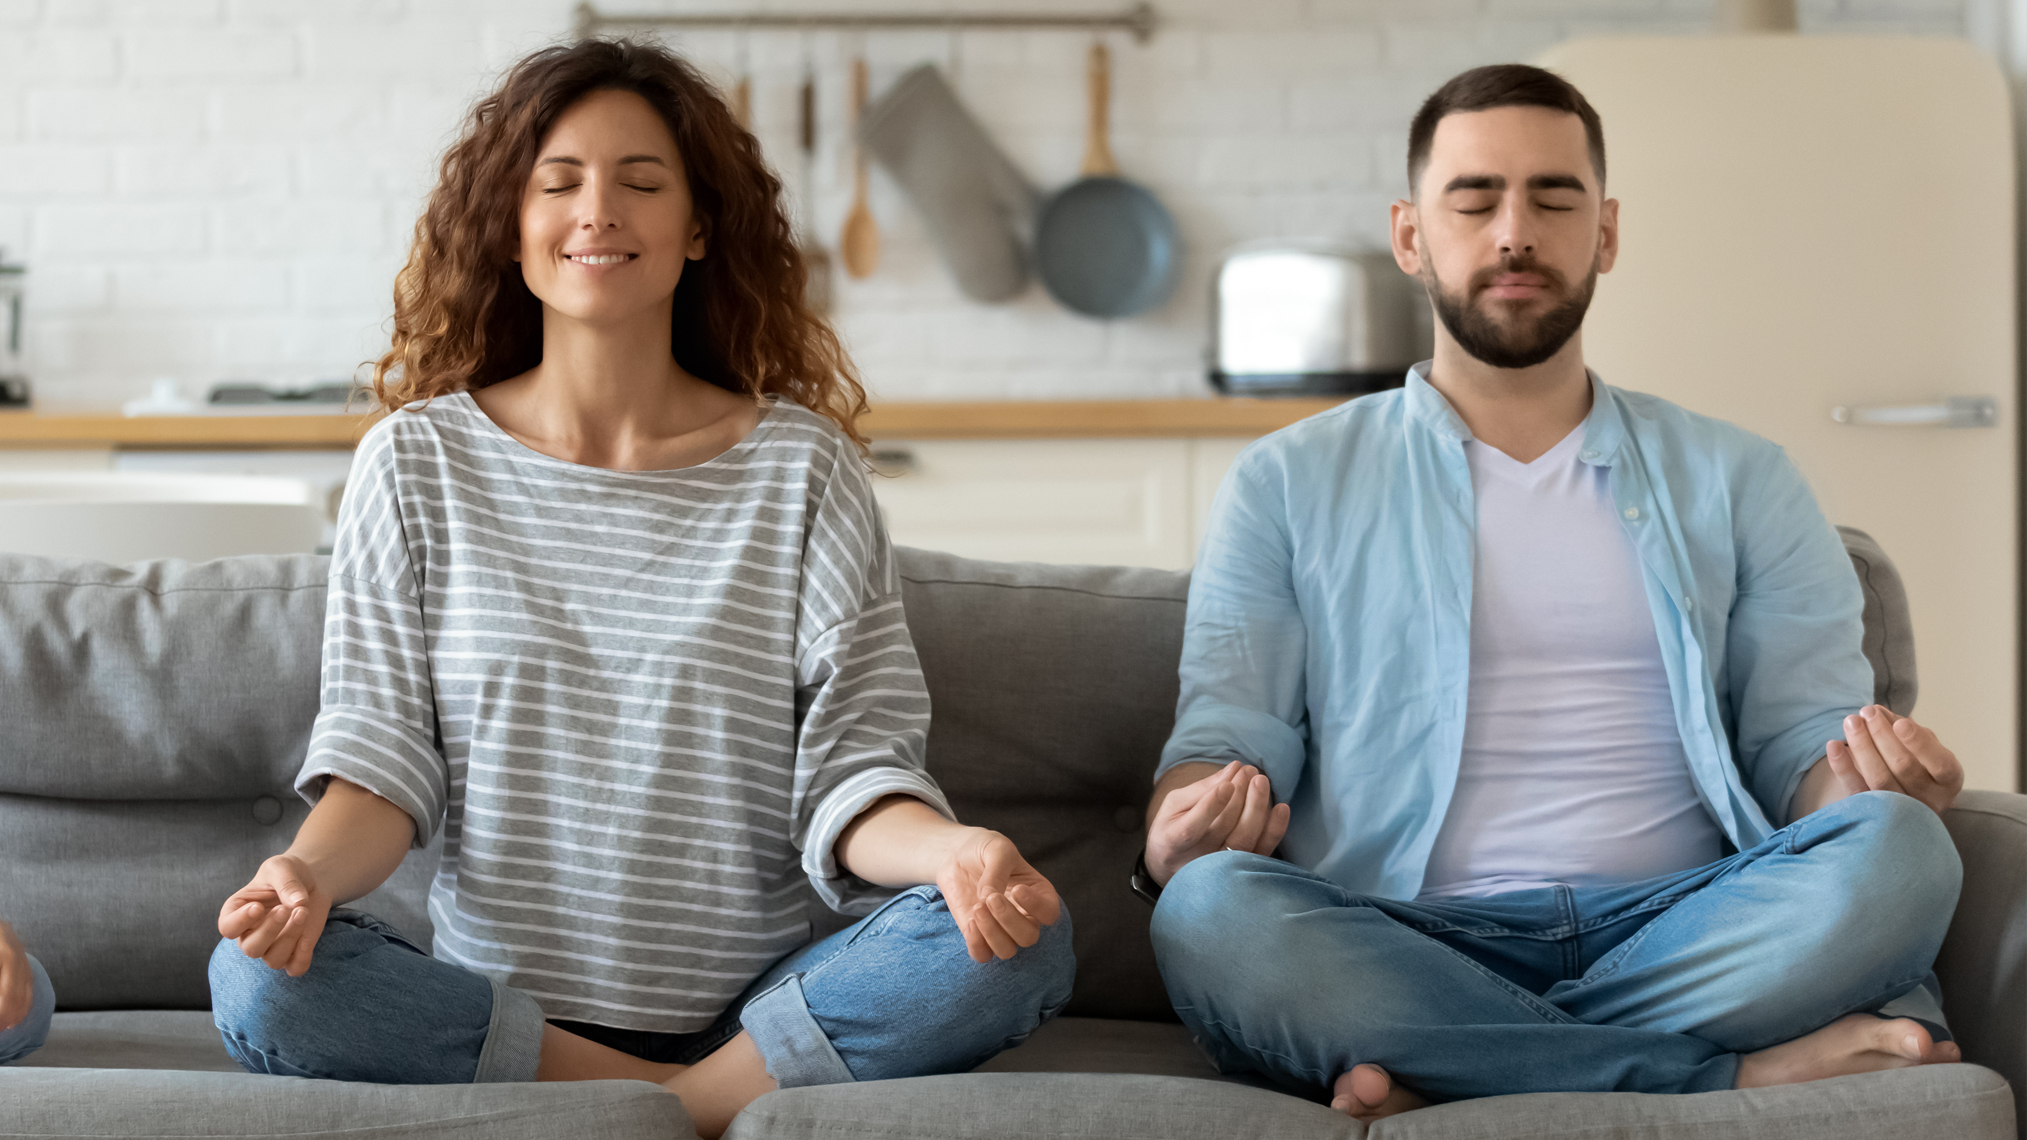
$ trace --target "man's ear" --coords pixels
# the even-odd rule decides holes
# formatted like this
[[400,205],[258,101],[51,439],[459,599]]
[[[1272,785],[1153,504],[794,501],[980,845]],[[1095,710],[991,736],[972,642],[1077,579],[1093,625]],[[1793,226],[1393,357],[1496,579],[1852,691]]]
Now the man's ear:
[[1419,220],[1416,207],[1411,200],[1396,200],[1390,207],[1390,235],[1391,249],[1397,265],[1403,272],[1413,277],[1419,277],[1422,269],[1422,259],[1417,239],[1419,235]]
[[1614,265],[1619,248],[1619,223],[1618,216],[1619,202],[1615,199],[1606,199],[1601,205],[1599,222],[1600,228],[1600,238],[1597,265],[1599,273],[1608,273]]

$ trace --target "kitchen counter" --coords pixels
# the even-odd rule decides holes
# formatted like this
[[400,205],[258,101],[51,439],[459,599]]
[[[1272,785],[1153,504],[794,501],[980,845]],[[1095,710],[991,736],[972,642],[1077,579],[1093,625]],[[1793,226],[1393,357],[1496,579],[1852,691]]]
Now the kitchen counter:
[[[888,439],[1021,439],[1250,437],[1265,434],[1337,405],[1339,398],[1216,399],[1084,401],[896,402],[877,405],[859,422],[869,436]],[[126,417],[115,413],[0,411],[0,448],[100,448],[181,450],[298,449],[345,449],[353,447],[375,417],[334,414],[294,415],[271,414]]]

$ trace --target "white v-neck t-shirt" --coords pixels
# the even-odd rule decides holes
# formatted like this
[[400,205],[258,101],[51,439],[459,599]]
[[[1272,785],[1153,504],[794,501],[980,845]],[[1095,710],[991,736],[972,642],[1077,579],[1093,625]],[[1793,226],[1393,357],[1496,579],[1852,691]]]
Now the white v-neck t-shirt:
[[1421,896],[1482,896],[1553,885],[1592,886],[1636,881],[1712,863],[1730,851],[1722,831],[1698,798],[1681,741],[1638,555],[1619,518],[1610,485],[1611,469],[1579,460],[1582,426],[1549,451],[1526,465],[1478,441],[1466,441],[1477,508],[1467,716],[1459,777],[1425,874]]

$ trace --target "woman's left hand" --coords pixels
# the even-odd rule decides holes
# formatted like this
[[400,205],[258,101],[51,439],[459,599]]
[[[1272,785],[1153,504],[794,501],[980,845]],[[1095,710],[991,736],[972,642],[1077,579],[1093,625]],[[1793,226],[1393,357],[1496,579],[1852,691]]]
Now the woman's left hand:
[[1000,833],[981,828],[973,828],[939,870],[936,881],[965,940],[970,957],[981,964],[992,958],[1010,959],[1021,949],[1039,942],[1042,926],[1055,924],[1061,914],[1061,901],[1053,885],[1024,859],[1012,841]]

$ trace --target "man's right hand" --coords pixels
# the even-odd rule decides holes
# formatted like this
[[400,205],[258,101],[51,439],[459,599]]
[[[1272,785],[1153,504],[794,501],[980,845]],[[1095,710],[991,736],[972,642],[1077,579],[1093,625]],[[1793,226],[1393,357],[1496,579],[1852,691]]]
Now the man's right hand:
[[324,928],[332,903],[329,894],[319,888],[308,866],[299,857],[285,853],[266,860],[251,881],[224,902],[217,927],[221,936],[235,940],[246,956],[258,959],[297,978],[309,969],[314,948]]
[[1146,851],[1147,868],[1157,884],[1165,886],[1177,871],[1195,858],[1227,849],[1271,855],[1286,834],[1290,810],[1287,804],[1275,804],[1269,779],[1255,767],[1235,761],[1209,774],[1203,772],[1207,764],[1178,765],[1160,782],[1167,787],[1157,787],[1158,805],[1149,824]]

